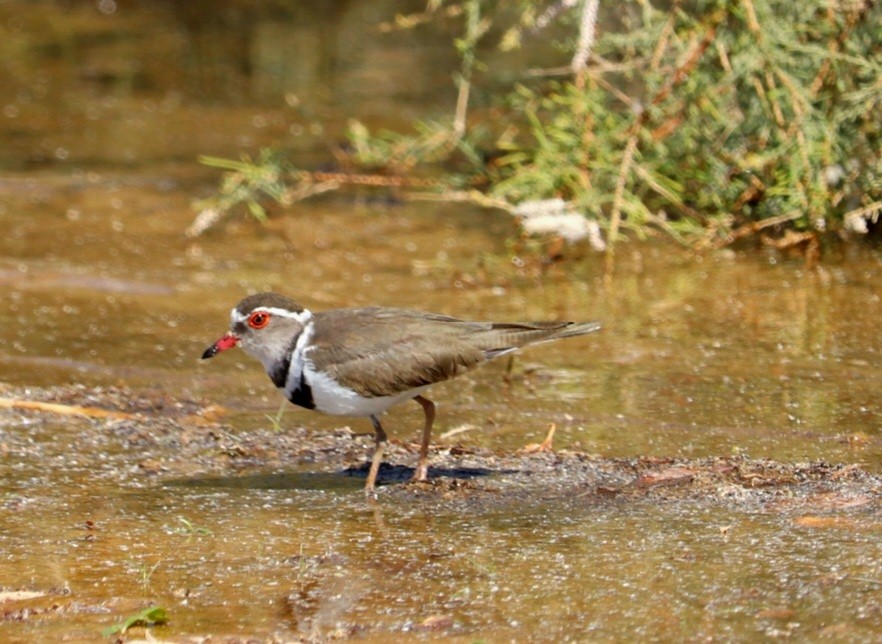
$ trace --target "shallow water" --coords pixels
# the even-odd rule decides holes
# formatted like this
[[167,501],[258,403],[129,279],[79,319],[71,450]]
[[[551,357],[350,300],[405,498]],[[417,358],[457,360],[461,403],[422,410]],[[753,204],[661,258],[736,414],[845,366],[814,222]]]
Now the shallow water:
[[[0,176],[0,381],[16,387],[107,386],[225,406],[224,421],[243,433],[267,427],[281,400],[256,363],[233,351],[204,364],[197,358],[225,329],[229,310],[244,293],[272,288],[315,308],[371,304],[406,306],[476,319],[599,319],[603,333],[530,350],[431,390],[439,407],[435,442],[510,451],[542,439],[550,423],[556,423],[555,447],[614,457],[663,456],[686,458],[740,454],[789,462],[826,459],[880,471],[880,253],[861,245],[827,253],[822,272],[807,272],[799,260],[757,249],[692,256],[667,244],[623,244],[607,287],[601,257],[573,248],[566,262],[549,266],[510,242],[517,234],[506,215],[452,204],[401,203],[336,195],[298,204],[263,226],[239,217],[194,242],[182,234],[194,216],[190,203],[214,187],[218,175],[194,162],[199,153],[235,156],[282,140],[306,165],[328,161],[326,148],[352,114],[384,126],[431,106],[446,114],[454,100],[439,62],[448,40],[420,33],[381,37],[365,27],[384,15],[383,4],[343,3],[319,20],[298,10],[258,10],[240,32],[230,28],[242,11],[231,1],[214,23],[161,4],[103,12],[92,3],[43,4],[39,15],[14,1],[0,6],[10,61],[1,89]],[[0,629],[8,640],[95,640],[101,630],[155,601],[168,609],[171,621],[152,634],[171,641],[202,635],[272,638],[351,636],[377,641],[395,637],[503,640],[740,639],[767,637],[874,639],[882,634],[878,508],[836,513],[837,522],[803,525],[793,514],[699,503],[617,499],[564,504],[539,498],[527,507],[472,508],[389,497],[367,505],[358,478],[320,467],[248,468],[221,475],[148,474],[141,468],[143,444],[114,435],[112,425],[13,411],[0,416],[0,589],[48,592],[40,600],[0,602]],[[328,418],[291,407],[281,426],[369,431],[367,421]],[[421,418],[416,404],[391,411],[385,424],[393,440],[415,441]],[[406,57],[401,84],[383,70]],[[266,46],[275,36],[292,54]]]

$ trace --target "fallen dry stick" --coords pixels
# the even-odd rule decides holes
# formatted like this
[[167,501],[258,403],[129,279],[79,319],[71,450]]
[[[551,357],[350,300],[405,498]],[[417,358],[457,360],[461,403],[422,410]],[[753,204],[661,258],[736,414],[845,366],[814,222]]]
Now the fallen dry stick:
[[102,409],[93,407],[86,407],[45,402],[20,400],[5,398],[0,398],[0,408],[10,408],[27,409],[65,415],[75,415],[93,418],[132,419],[136,416],[129,413]]

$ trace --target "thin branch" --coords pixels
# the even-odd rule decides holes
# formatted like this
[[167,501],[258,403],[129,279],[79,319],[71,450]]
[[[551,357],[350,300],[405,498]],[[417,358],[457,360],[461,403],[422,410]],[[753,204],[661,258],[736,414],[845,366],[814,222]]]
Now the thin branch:
[[612,257],[614,253],[613,248],[618,236],[621,222],[621,214],[624,192],[630,172],[638,142],[638,134],[634,133],[629,139],[626,145],[619,168],[612,207],[608,237],[609,244],[608,249],[608,257]]
[[458,91],[453,126],[453,139],[456,143],[463,137],[466,131],[468,105],[471,85],[471,80],[476,60],[476,48],[483,31],[480,9],[481,5],[480,0],[468,0],[464,3],[466,22],[466,34],[461,44],[462,58],[460,77],[458,81]]
[[584,0],[580,23],[578,43],[571,65],[576,78],[575,83],[577,88],[582,89],[585,84],[586,66],[595,38],[599,0]]
[[843,218],[847,229],[858,231],[866,231],[866,219],[875,223],[882,212],[882,201],[877,201],[864,206],[850,211],[845,214]]
[[54,403],[4,398],[0,398],[0,408],[17,408],[66,415],[73,415],[91,418],[105,418],[123,420],[136,418],[135,414],[92,407],[87,407]]
[[778,225],[801,218],[804,214],[800,211],[791,211],[791,212],[771,217],[757,222],[753,222],[746,224],[731,232],[723,239],[712,245],[713,248],[720,248],[729,245],[738,239],[754,234],[760,230],[773,226]]

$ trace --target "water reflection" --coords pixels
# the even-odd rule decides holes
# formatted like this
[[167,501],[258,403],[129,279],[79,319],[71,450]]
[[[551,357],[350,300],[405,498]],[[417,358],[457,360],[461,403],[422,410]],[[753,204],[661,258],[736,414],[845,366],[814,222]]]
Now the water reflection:
[[[406,8],[397,3],[322,2],[318,3],[259,2],[246,5],[230,1],[173,3],[44,3],[39,12],[29,11],[26,3],[6,2],[0,9],[0,20],[4,25],[4,59],[9,62],[0,72],[0,103],[7,136],[0,154],[0,167],[19,170],[47,167],[141,167],[195,158],[195,154],[234,154],[263,145],[307,148],[321,137],[340,135],[339,127],[350,115],[396,123],[402,113],[436,103],[438,110],[452,107],[449,72],[456,61],[449,34],[430,29],[380,34],[378,24]],[[397,105],[394,114],[387,108],[391,100]],[[102,11],[103,4],[113,4],[113,11]]]

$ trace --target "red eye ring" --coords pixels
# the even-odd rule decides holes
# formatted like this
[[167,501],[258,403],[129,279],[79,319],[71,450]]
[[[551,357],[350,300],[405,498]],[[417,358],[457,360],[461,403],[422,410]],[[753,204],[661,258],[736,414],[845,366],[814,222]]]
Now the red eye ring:
[[271,317],[267,312],[258,311],[251,314],[248,319],[248,325],[254,329],[261,329],[267,326]]

